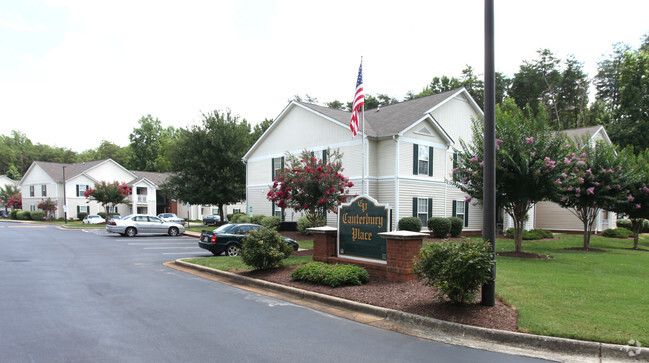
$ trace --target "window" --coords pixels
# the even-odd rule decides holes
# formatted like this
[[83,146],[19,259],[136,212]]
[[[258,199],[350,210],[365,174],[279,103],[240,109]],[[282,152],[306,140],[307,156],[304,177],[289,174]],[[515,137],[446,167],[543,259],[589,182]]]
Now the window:
[[109,213],[113,214],[117,214],[118,212],[118,207],[116,206],[110,206],[109,209]]
[[453,213],[453,217],[457,217],[463,220],[464,222],[464,226],[467,227],[468,225],[468,215],[469,203],[465,201],[453,201],[452,212]]
[[271,177],[272,175],[272,180],[275,180],[281,171],[284,167],[284,157],[275,157],[277,158],[272,158],[272,172]]
[[36,206],[34,205],[30,205],[30,211],[36,211]]
[[241,209],[235,209],[237,208],[233,209],[233,214],[241,213]]
[[424,175],[433,176],[433,147],[418,144],[414,144],[413,153],[413,175]]
[[34,197],[35,195],[34,187],[35,186],[31,185],[29,190],[30,197]]
[[272,211],[271,209],[272,214],[270,215],[280,217],[282,221],[284,221],[285,215],[285,211],[284,209],[279,207],[274,203],[272,203]]
[[77,214],[80,213],[89,213],[89,206],[77,206]]
[[427,222],[430,217],[432,217],[432,205],[433,201],[432,198],[419,198],[415,197],[413,200],[413,216],[418,218],[422,221],[422,226],[427,226]]
[[85,191],[90,188],[89,187],[88,185],[76,185],[76,195],[77,197],[81,197],[85,196]]

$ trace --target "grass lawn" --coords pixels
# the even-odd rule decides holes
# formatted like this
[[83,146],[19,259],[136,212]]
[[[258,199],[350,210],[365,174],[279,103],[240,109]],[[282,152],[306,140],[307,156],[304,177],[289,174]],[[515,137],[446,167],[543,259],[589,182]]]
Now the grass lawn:
[[[243,271],[253,269],[249,266],[245,265],[242,261],[240,256],[231,257],[223,256],[214,256],[212,257],[185,259],[186,262],[204,266],[223,271]],[[312,256],[291,256],[281,262],[286,266],[300,265],[312,262]]]
[[[632,239],[615,239],[592,236],[590,247],[604,249],[608,252],[589,252],[565,250],[566,247],[582,247],[584,238],[580,235],[557,235],[560,239],[556,241],[523,241],[523,250],[554,257],[546,260],[503,257],[497,257],[496,294],[516,307],[519,313],[519,331],[537,334],[622,344],[633,338],[645,345],[649,345],[649,266],[649,252],[626,250],[633,245]],[[497,240],[496,251],[512,251],[514,247],[513,240]],[[640,248],[649,249],[649,236],[641,236]]]

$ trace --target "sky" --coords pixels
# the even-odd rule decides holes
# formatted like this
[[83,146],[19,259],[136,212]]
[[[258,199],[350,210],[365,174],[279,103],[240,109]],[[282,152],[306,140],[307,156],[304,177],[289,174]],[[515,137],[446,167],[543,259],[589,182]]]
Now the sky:
[[[103,139],[124,147],[139,118],[149,115],[160,120],[163,126],[186,127],[200,123],[203,113],[229,109],[252,124],[277,117],[295,95],[315,97],[321,103],[337,100],[346,103],[353,99],[358,68],[362,57],[365,92],[372,95],[383,94],[402,100],[408,91],[419,92],[436,76],[459,76],[467,64],[481,75],[484,68],[484,1],[473,0],[437,1],[330,0],[326,1],[261,0],[217,1],[173,1],[1,0],[0,13],[0,134],[9,136],[13,130],[22,132],[33,142],[80,151],[97,148]],[[636,0],[596,1],[541,1],[495,0],[495,69],[511,77],[525,60],[534,61],[538,49],[548,48],[561,60],[573,54],[591,78],[597,73],[597,62],[611,51],[614,43],[623,42],[637,48],[644,34],[649,33],[649,2]]]

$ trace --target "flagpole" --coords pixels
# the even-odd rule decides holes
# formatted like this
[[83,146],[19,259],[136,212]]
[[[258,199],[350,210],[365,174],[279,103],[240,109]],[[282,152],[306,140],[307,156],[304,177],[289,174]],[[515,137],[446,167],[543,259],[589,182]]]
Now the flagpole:
[[[366,146],[365,144],[366,136],[364,128],[365,123],[364,112],[364,104],[363,102],[362,115],[362,194],[367,195],[369,194],[366,190],[366,165],[365,150]],[[363,58],[361,55],[361,66],[362,68]],[[364,79],[363,81],[363,89],[364,87]]]

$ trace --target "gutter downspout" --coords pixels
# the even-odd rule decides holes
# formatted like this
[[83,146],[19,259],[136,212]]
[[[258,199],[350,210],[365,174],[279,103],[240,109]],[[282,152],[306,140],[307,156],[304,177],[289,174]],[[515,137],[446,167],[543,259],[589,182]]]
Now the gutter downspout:
[[[445,183],[444,198],[444,214],[445,218],[448,218],[448,189],[449,183],[447,182]],[[449,157],[448,150],[451,148],[448,145],[445,154],[446,154],[445,161],[445,166],[444,171],[445,169],[445,175],[448,176],[448,163]],[[453,176],[452,174],[451,179]]]
[[394,211],[395,223],[392,225],[396,228],[392,228],[395,230],[398,225],[399,217],[400,217],[399,212],[399,149],[400,145],[399,140],[399,135],[393,135],[393,141],[395,141],[395,188]]

